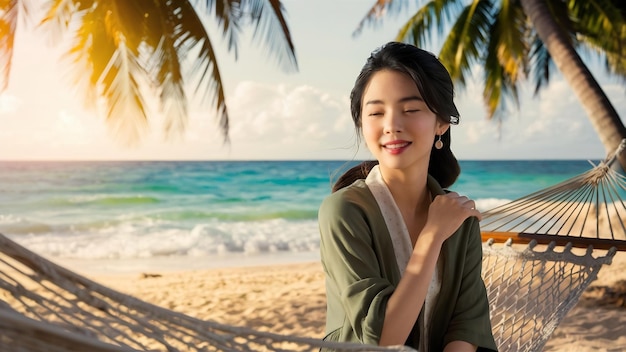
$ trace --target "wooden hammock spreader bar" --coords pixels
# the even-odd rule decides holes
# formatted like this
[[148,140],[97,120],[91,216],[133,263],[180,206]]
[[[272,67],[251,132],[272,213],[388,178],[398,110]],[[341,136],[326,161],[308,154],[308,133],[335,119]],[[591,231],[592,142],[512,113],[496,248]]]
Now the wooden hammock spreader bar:
[[570,243],[573,247],[580,248],[587,248],[591,245],[594,249],[609,250],[613,248],[619,251],[626,251],[626,242],[622,240],[618,240],[597,238],[590,238],[560,235],[555,235],[517,232],[481,231],[482,241],[485,242],[491,239],[496,243],[505,243],[510,240],[514,244],[527,244],[534,240],[539,244],[549,244],[552,242],[559,246],[564,246]]

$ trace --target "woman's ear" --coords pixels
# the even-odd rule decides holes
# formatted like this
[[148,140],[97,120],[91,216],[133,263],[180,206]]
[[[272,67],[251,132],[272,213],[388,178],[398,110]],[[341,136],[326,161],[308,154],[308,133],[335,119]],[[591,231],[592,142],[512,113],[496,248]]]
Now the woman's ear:
[[437,125],[437,135],[442,135],[447,131],[450,126],[450,123],[444,122],[442,122],[438,120]]

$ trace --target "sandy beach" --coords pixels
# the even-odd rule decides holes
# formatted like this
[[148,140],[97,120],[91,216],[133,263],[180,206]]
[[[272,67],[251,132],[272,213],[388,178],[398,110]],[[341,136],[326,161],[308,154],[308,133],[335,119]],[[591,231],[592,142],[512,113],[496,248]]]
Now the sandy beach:
[[[179,271],[161,271],[107,275],[100,273],[90,276],[98,282],[158,305],[203,319],[209,319],[226,324],[247,326],[259,330],[297,336],[322,337],[325,318],[325,302],[324,279],[320,264],[313,261],[304,263]],[[626,351],[626,253],[617,253],[612,264],[602,269],[597,280],[588,288],[575,308],[571,310],[560,326],[556,329],[546,347],[545,351]]]

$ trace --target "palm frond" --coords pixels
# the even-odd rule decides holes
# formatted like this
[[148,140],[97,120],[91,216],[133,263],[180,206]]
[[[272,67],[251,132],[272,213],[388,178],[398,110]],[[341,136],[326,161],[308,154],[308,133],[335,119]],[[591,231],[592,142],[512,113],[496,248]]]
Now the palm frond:
[[106,100],[107,118],[108,125],[112,128],[115,136],[127,144],[130,145],[137,143],[141,138],[147,125],[147,120],[145,106],[145,102],[141,93],[140,82],[141,75],[136,73],[142,71],[142,67],[137,58],[134,54],[132,48],[127,47],[125,40],[121,40],[117,43],[115,55],[110,59],[110,64],[104,72],[102,93]]
[[396,37],[396,40],[411,43],[419,47],[427,44],[434,33],[441,35],[446,25],[450,19],[457,15],[463,7],[456,1],[439,0],[435,0],[427,3],[416,12],[400,29]]
[[40,21],[39,26],[44,28],[50,39],[53,45],[58,44],[68,29],[73,19],[81,17],[81,14],[93,4],[93,1],[60,0],[52,0],[47,3],[47,8],[46,13],[42,20]]
[[164,128],[166,137],[180,136],[186,128],[188,113],[187,97],[185,91],[181,60],[187,55],[187,50],[180,50],[177,42],[184,28],[182,11],[173,7],[171,2],[162,5],[150,8],[154,10],[152,16],[148,15],[149,19],[146,23],[148,29],[145,41],[151,50],[149,71],[159,95],[159,109],[165,119]]
[[508,109],[508,100],[512,101],[517,106],[519,106],[519,100],[517,86],[517,82],[513,81],[511,77],[507,75],[505,68],[501,65],[496,51],[488,51],[485,61],[485,66],[490,68],[484,70],[484,84],[483,95],[484,103],[487,109],[487,116],[490,120],[494,118],[499,120],[503,118],[504,114]]
[[195,10],[187,1],[179,3],[182,28],[178,31],[178,35],[176,39],[177,51],[181,54],[186,55],[192,49],[196,49],[197,53],[195,57],[189,57],[192,63],[190,74],[198,79],[195,93],[200,93],[202,99],[210,98],[212,105],[214,105],[217,113],[219,125],[224,137],[224,142],[228,142],[229,120],[221,74],[217,62],[217,58],[215,54],[211,40]]
[[[147,125],[147,117],[145,101],[140,87],[141,83],[146,84],[149,78],[148,74],[141,63],[139,57],[137,34],[132,32],[136,28],[129,22],[137,22],[137,11],[130,21],[124,13],[133,10],[125,0],[116,0],[107,2],[107,6],[98,4],[90,15],[103,17],[103,28],[95,32],[93,36],[93,44],[97,51],[93,53],[99,56],[100,67],[106,61],[106,66],[101,70],[97,71],[99,79],[97,85],[105,99],[105,103],[107,111],[107,122],[117,137],[127,144],[133,144],[139,141]],[[112,53],[112,55],[102,55],[101,47],[109,47],[105,52]]]
[[254,37],[261,36],[263,47],[268,48],[269,54],[277,54],[278,63],[287,71],[297,70],[297,64],[294,45],[291,36],[286,20],[283,14],[285,10],[280,0],[243,0],[244,9],[249,9],[250,18],[255,25]]
[[15,34],[18,20],[18,0],[10,0],[2,3],[0,9],[0,80],[0,91],[4,91],[8,87],[9,77],[13,55]]
[[[402,40],[408,36],[408,31],[411,22],[416,23],[420,21],[424,22],[434,16],[439,18],[442,22],[437,23],[440,33],[444,22],[440,15],[445,14],[445,18],[450,18],[449,14],[451,10],[457,10],[461,8],[464,2],[463,0],[433,0],[422,6],[418,11],[423,12],[420,14],[415,14],[403,27],[398,35],[396,36],[398,40]],[[366,26],[375,26],[381,23],[384,17],[390,15],[396,16],[401,14],[405,14],[409,7],[409,1],[395,0],[377,0],[369,10],[363,19],[359,23],[353,33],[354,37],[358,36]]]
[[97,63],[90,62],[91,52],[94,51],[91,33],[92,29],[96,29],[100,25],[100,21],[94,18],[93,20],[83,18],[87,10],[94,5],[93,1],[59,0],[53,0],[47,3],[48,7],[45,15],[38,25],[48,34],[52,44],[55,45],[62,39],[69,29],[73,20],[82,21],[82,25],[78,27],[72,39],[72,44],[68,52],[63,55],[63,58],[70,61],[73,67],[77,68],[73,73],[73,82],[78,88],[77,90],[82,93],[84,97],[83,101],[84,105],[90,108],[95,108],[98,95],[95,85],[99,77],[94,73],[93,66]]
[[551,71],[556,68],[549,52],[542,41],[536,36],[532,43],[530,52],[531,68],[531,76],[535,84],[534,95],[537,95],[541,89],[547,87],[551,76]]
[[448,70],[453,80],[463,86],[465,85],[465,76],[471,74],[471,66],[481,58],[486,47],[492,24],[494,20],[493,16],[494,6],[493,1],[475,0],[463,9],[444,42],[439,56],[441,61]]
[[22,21],[22,24],[28,26],[30,19],[31,5],[29,0],[5,0],[0,2],[0,91],[4,91],[8,86],[10,73],[12,65],[15,35],[18,26],[18,22]]
[[483,97],[488,113],[488,118],[502,119],[511,102],[519,109],[519,86],[529,73],[529,48],[527,44],[530,30],[527,26],[526,17],[522,9],[517,1],[501,0],[499,8],[493,17],[494,20],[488,29],[489,39],[485,52],[484,63],[484,83]]
[[363,29],[367,25],[375,25],[380,22],[385,15],[389,12],[395,14],[402,12],[406,7],[406,1],[398,0],[395,1],[391,0],[376,0],[374,4],[368,11],[364,18],[360,21],[356,28],[353,32],[353,37],[359,36]]
[[[107,12],[104,23],[107,31],[112,35],[114,40],[118,40],[119,35],[123,36],[127,49],[132,51],[134,55],[138,55],[139,49],[148,36],[154,36],[154,34],[146,32],[146,23],[151,19],[148,17],[150,8],[158,7],[147,1],[108,0],[106,3],[101,1],[95,5],[107,10]],[[164,3],[161,1],[156,1],[153,3]]]
[[571,16],[573,20],[578,40],[584,45],[600,57],[604,57],[605,61],[605,66],[608,72],[618,75],[626,80],[626,21],[625,10],[619,6],[624,6],[614,0],[597,0],[581,1],[570,0],[569,4]]
[[[197,79],[196,94],[200,93],[202,100],[210,98],[216,110],[224,142],[228,141],[229,121],[221,75],[211,40],[193,2],[200,8],[201,0],[168,0],[138,1],[116,0],[103,1],[91,0],[52,0],[42,24],[62,35],[69,30],[74,30],[71,48],[67,55],[80,70],[76,73],[75,84],[84,86],[86,104],[96,107],[99,102],[105,104],[109,125],[126,142],[139,139],[141,132],[147,125],[148,116],[145,95],[149,93],[156,93],[159,99],[159,110],[165,118],[164,129],[167,136],[178,135],[186,129],[188,110],[188,101],[186,92],[187,78]],[[228,48],[237,58],[239,34],[243,24],[255,24],[255,38],[259,37],[287,68],[297,68],[294,46],[283,13],[283,6],[279,0],[204,0],[204,10],[216,20],[228,42]],[[188,71],[183,68],[186,63],[192,64]]]
[[59,32],[67,31],[72,20],[77,19],[77,27],[71,48],[67,55],[72,60],[74,67],[81,68],[75,73],[75,83],[85,95],[85,103],[95,109],[99,101],[105,104],[108,124],[117,136],[126,144],[136,143],[147,125],[147,110],[145,94],[151,91],[156,93],[159,98],[159,110],[164,118],[164,130],[166,137],[178,135],[185,130],[188,114],[188,101],[185,90],[185,83],[181,60],[187,59],[193,48],[199,46],[197,59],[192,61],[191,75],[201,72],[197,90],[202,90],[205,95],[213,94],[219,117],[219,124],[225,140],[228,140],[228,118],[223,89],[215,55],[207,33],[193,6],[187,1],[137,1],[115,0],[105,2],[87,1],[55,0],[42,24],[57,28]]
[[497,44],[496,48],[498,59],[503,68],[505,73],[509,76],[512,82],[517,82],[528,74],[528,59],[529,49],[526,36],[530,30],[527,25],[526,16],[521,7],[513,0],[500,0],[501,5],[498,12],[494,17],[495,20],[492,29],[490,41],[496,40]]
[[228,51],[233,53],[236,61],[238,58],[238,45],[240,33],[242,29],[241,22],[244,16],[242,5],[242,0],[205,0],[205,7],[211,15],[213,15],[217,23],[221,28],[224,37],[227,38],[228,46]]
[[73,59],[74,67],[83,67],[83,69],[75,71],[75,82],[84,87],[85,101],[93,107],[98,106],[99,99],[103,104],[106,111],[107,124],[116,137],[125,144],[130,145],[137,143],[140,139],[147,125],[147,116],[145,100],[141,91],[141,85],[146,85],[148,76],[138,56],[138,49],[131,47],[126,38],[133,38],[133,35],[126,36],[127,30],[118,14],[120,10],[129,10],[125,8],[116,8],[119,0],[107,2],[104,6],[100,3],[83,11],[80,23],[75,33],[72,46],[68,54]]
[[[487,108],[487,118],[490,119],[497,118],[502,115],[495,113],[499,109],[505,109],[503,99],[504,93],[503,86],[505,85],[502,73],[502,66],[497,66],[485,72],[484,79],[485,77],[485,83],[483,91],[483,99],[484,103]],[[494,57],[494,61],[498,61]]]
[[570,0],[568,3],[568,11],[577,32],[583,36],[587,33],[591,33],[596,34],[602,32],[608,37],[613,37],[621,35],[621,28],[624,24],[624,18],[619,7],[614,4],[614,0],[588,0],[584,1],[578,0]]

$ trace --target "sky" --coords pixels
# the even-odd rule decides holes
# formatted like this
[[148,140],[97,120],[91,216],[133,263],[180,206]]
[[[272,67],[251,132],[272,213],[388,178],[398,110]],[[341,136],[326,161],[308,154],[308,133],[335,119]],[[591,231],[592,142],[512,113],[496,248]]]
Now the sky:
[[[349,94],[357,74],[372,50],[394,38],[400,26],[409,16],[388,17],[379,25],[366,27],[358,37],[351,35],[374,1],[358,0],[321,0],[313,1],[285,0],[286,17],[295,44],[299,70],[293,74],[282,71],[263,46],[249,37],[242,39],[238,61],[226,49],[226,44],[212,26],[211,17],[207,18],[222,75],[230,117],[230,143],[224,146],[212,107],[193,100],[186,132],[178,139],[164,140],[159,116],[150,116],[150,128],[137,146],[129,147],[111,134],[101,113],[84,107],[79,89],[73,85],[68,63],[62,59],[62,45],[50,45],[46,34],[37,29],[18,28],[9,86],[0,96],[0,160],[257,160],[366,159],[371,157],[365,146],[357,143],[349,109]],[[480,79],[474,79],[456,93],[456,103],[461,115],[461,124],[452,127],[452,149],[459,160],[532,159],[599,159],[605,157],[605,151],[579,102],[563,78],[556,74],[539,97],[533,97],[531,83],[522,88],[520,110],[512,109],[501,125],[486,119],[486,111],[482,103]],[[623,115],[626,111],[626,87],[605,73],[599,64],[591,64],[590,68],[618,112]],[[436,40],[426,50],[437,52]]]

